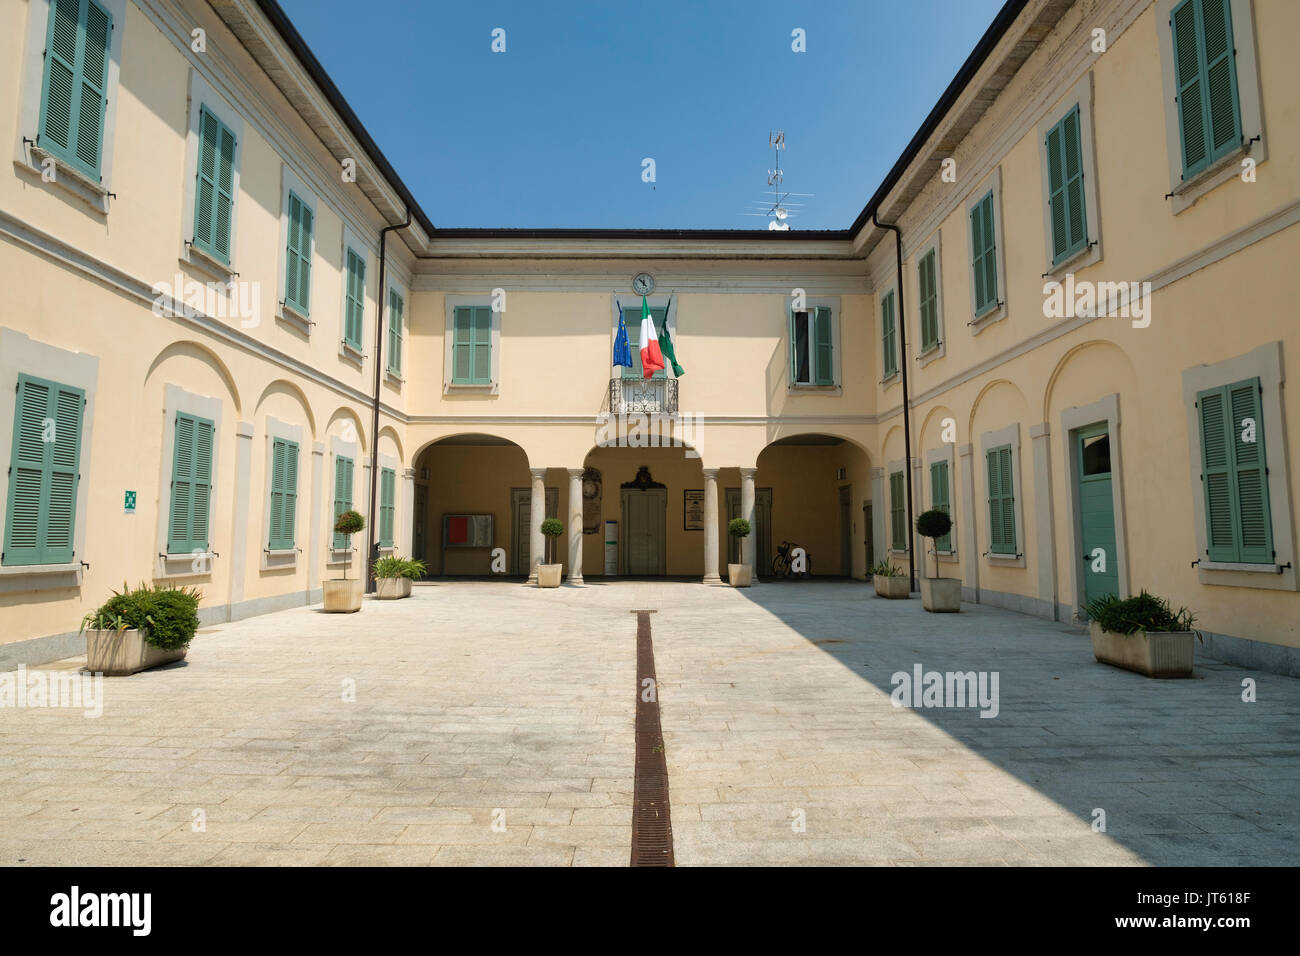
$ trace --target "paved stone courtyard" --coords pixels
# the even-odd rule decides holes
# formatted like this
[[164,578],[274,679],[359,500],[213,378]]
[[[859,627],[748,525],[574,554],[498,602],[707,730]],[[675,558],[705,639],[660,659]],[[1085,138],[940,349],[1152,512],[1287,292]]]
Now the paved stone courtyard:
[[[185,663],[104,682],[104,715],[94,720],[73,709],[0,708],[0,864],[404,864],[627,865],[630,851],[633,778],[636,608],[651,608],[677,864],[1300,864],[1300,681],[1199,660],[1195,680],[1154,681],[1094,662],[1085,634],[1010,612],[970,605],[959,615],[926,615],[918,603],[877,600],[865,584],[842,582],[767,583],[745,592],[674,582],[624,582],[545,591],[500,581],[418,586],[410,601],[367,602],[360,615],[326,615],[307,607],[202,630]],[[891,674],[923,670],[998,672],[998,716],[981,719],[978,707],[901,709],[891,704]],[[1258,703],[1242,702],[1242,679],[1256,680]],[[1096,811],[1104,811],[1105,833],[1092,829]],[[43,667],[73,672],[80,661]]]

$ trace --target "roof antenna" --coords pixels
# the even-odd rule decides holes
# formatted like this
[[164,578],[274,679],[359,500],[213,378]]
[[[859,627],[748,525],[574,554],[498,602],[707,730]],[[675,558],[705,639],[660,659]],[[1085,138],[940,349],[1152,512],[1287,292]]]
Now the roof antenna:
[[790,227],[789,219],[799,213],[792,207],[802,207],[805,203],[788,201],[791,196],[812,196],[813,194],[788,192],[782,190],[784,174],[780,166],[780,152],[786,148],[785,138],[783,129],[769,132],[769,144],[774,154],[773,168],[768,170],[767,184],[772,189],[765,194],[766,198],[760,202],[752,202],[751,206],[756,210],[764,210],[744,212],[740,215],[761,216],[768,219],[768,231],[788,231]]

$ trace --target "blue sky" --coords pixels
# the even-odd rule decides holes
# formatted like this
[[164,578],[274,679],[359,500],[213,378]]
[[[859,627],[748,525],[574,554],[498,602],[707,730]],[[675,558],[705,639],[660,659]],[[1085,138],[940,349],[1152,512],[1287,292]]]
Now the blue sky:
[[[1002,0],[859,0],[780,3],[767,0],[672,0],[668,2],[414,2],[410,0],[280,0],[284,9],[432,220],[438,227],[767,228],[765,219],[742,215],[766,192],[769,130],[784,129],[787,143],[781,162],[787,190],[813,194],[789,221],[793,229],[848,228],[1001,7]],[[805,30],[807,52],[791,51],[793,29]],[[492,30],[505,29],[505,53],[492,53]],[[642,182],[642,160],[655,160],[656,183]]]

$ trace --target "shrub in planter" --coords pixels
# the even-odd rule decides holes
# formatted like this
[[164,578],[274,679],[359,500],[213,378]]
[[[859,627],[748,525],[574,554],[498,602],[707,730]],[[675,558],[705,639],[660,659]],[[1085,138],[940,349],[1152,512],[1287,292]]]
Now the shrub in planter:
[[424,562],[417,559],[410,559],[394,555],[379,558],[373,565],[373,572],[376,579],[376,597],[384,600],[410,597],[413,581],[422,577],[427,570]]
[[[324,611],[332,613],[350,613],[361,610],[363,583],[360,579],[349,581],[347,577],[348,564],[343,567],[343,578],[338,580],[326,580],[323,584]],[[350,538],[365,528],[365,519],[361,514],[353,510],[341,512],[335,522],[334,531]]]
[[[728,573],[729,583],[734,587],[748,587],[752,585],[752,566],[744,563],[742,559],[742,563],[728,564]],[[734,518],[729,521],[727,528],[729,535],[738,539],[741,544],[741,553],[743,559],[744,541],[751,533],[751,526],[749,520],[742,518]]]
[[872,575],[876,596],[892,599],[908,599],[910,592],[910,581],[907,575],[887,560],[883,560],[868,570]]
[[1183,606],[1175,613],[1167,600],[1141,590],[1139,595],[1124,599],[1114,595],[1107,595],[1089,602],[1086,609],[1090,620],[1090,635],[1096,660],[1154,677],[1191,677],[1194,659],[1195,616]]
[[133,591],[124,583],[123,588],[97,609],[83,618],[81,630],[87,634],[87,669],[109,675],[123,675],[184,658],[199,624],[196,611],[202,594],[195,588],[141,585]]
[[545,554],[546,562],[538,565],[538,586],[549,588],[558,587],[562,576],[562,564],[553,562],[555,540],[564,533],[564,524],[557,518],[545,518],[541,525],[541,531],[545,540]]
[[[924,610],[935,612],[960,612],[961,579],[938,577],[938,554],[935,548],[935,578],[921,577],[920,586]],[[949,534],[952,528],[951,518],[945,511],[933,509],[920,514],[916,520],[916,529],[919,534],[937,544],[937,540]]]

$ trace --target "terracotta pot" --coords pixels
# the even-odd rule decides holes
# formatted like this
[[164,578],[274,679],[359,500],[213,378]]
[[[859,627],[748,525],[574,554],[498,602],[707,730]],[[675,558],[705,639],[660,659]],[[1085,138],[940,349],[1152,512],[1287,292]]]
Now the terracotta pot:
[[558,588],[561,582],[563,564],[538,564],[538,586],[544,588]]
[[1089,623],[1094,656],[1098,661],[1133,671],[1149,677],[1164,678],[1193,676],[1195,632],[1143,632],[1127,635],[1106,631],[1094,620]]
[[129,629],[120,632],[113,630],[87,630],[87,669],[93,673],[102,673],[107,676],[125,676],[149,668],[184,659],[187,652],[186,647],[170,650],[157,648],[146,641],[142,630]]
[[920,582],[920,589],[924,610],[939,613],[960,612],[962,582],[960,578],[935,578],[921,577]]
[[748,587],[752,586],[752,566],[744,564],[732,564],[728,563],[728,579],[731,586],[737,588]]
[[323,582],[323,606],[325,611],[329,613],[352,613],[361,610],[364,582],[360,579],[348,580],[327,580]]

